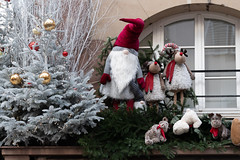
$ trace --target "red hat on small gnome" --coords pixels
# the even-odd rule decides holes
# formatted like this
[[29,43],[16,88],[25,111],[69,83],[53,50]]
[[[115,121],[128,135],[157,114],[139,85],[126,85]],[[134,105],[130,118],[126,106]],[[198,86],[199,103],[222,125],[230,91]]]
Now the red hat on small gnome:
[[139,48],[139,39],[138,39],[140,35],[143,30],[144,26],[144,21],[142,19],[138,18],[134,19],[122,18],[121,21],[127,22],[130,23],[126,25],[117,38],[116,42],[115,42],[114,46],[118,46],[123,47],[135,49],[137,52]]

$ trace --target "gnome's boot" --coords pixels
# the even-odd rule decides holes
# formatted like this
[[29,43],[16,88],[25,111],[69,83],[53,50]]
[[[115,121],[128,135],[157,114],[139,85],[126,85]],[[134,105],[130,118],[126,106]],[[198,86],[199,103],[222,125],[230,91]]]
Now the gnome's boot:
[[126,102],[127,106],[127,111],[132,110],[133,110],[134,103],[134,99],[130,99],[132,100],[129,100]]
[[118,100],[113,100],[113,106],[115,110],[118,110],[119,108],[120,101]]

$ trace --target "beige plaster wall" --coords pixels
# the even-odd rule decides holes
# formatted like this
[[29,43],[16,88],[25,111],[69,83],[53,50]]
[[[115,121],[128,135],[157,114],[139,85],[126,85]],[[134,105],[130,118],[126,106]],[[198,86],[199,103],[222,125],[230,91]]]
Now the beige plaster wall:
[[[218,12],[231,15],[240,18],[240,0],[103,0],[102,8],[102,12],[105,12],[107,9],[107,14],[105,15],[103,21],[102,20],[98,27],[99,29],[99,34],[103,35],[99,38],[105,40],[108,36],[112,37],[116,37],[121,31],[126,24],[126,23],[122,22],[117,19],[122,18],[142,18],[145,22],[145,27],[146,27],[158,20],[163,18],[169,16],[176,14],[185,12],[198,11],[203,11]],[[103,32],[103,27],[104,29],[105,32]]]

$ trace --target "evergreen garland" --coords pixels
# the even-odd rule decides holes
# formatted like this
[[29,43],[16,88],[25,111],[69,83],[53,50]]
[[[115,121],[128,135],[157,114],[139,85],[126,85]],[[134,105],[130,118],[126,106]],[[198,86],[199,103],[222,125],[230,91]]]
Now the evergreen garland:
[[[84,135],[78,142],[84,149],[86,154],[90,159],[97,160],[101,159],[118,160],[129,159],[132,157],[143,157],[150,158],[153,151],[157,151],[162,154],[168,159],[174,158],[176,154],[176,149],[183,150],[183,151],[190,150],[198,150],[202,152],[208,149],[215,149],[216,151],[220,151],[224,150],[224,146],[231,144],[231,140],[225,140],[221,141],[212,139],[211,133],[209,132],[211,128],[210,121],[207,116],[203,116],[201,119],[203,123],[199,129],[195,129],[191,128],[189,132],[185,134],[178,136],[173,134],[171,127],[166,134],[167,142],[163,143],[158,143],[151,145],[145,145],[144,136],[146,132],[153,124],[157,124],[166,114],[171,115],[167,110],[164,110],[164,114],[162,113],[157,113],[155,108],[149,108],[145,111],[141,110],[126,111],[126,107],[121,107],[117,112],[111,109],[107,109],[100,113],[100,116],[104,118],[104,121],[100,121],[97,127],[91,130],[88,135]],[[172,116],[168,117],[171,122],[169,126],[173,126],[174,120],[178,120],[177,117],[181,118],[181,114],[174,117]]]
[[[104,120],[99,122],[97,127],[89,130],[89,134],[81,137],[78,142],[83,148],[87,156],[91,159],[96,160],[103,159],[116,160],[131,159],[134,157],[143,157],[150,158],[151,154],[155,151],[159,152],[164,155],[167,159],[171,159],[175,157],[177,149],[184,150],[195,150],[204,151],[207,149],[215,149],[218,151],[224,150],[225,145],[231,144],[231,140],[214,140],[210,132],[211,127],[210,120],[206,115],[199,119],[204,123],[197,129],[190,128],[189,132],[180,136],[174,135],[171,128],[170,128],[166,134],[167,142],[150,145],[145,145],[144,139],[145,134],[153,124],[157,124],[163,117],[167,117],[169,119],[170,127],[182,117],[184,108],[191,107],[187,102],[187,98],[191,99],[193,105],[198,104],[197,99],[193,89],[192,88],[185,92],[185,98],[183,106],[179,103],[176,105],[173,104],[173,96],[171,92],[166,92],[166,101],[159,101],[159,111],[158,113],[156,107],[150,108],[148,106],[146,110],[139,110],[127,111],[126,106],[122,106],[119,110],[107,109],[98,114],[99,116],[104,118]],[[149,42],[150,49],[145,50],[145,49],[139,51],[139,60],[142,67],[145,61],[154,60],[154,53],[158,50],[159,46],[153,48],[151,42]],[[104,66],[102,64],[106,59],[113,46],[112,43],[114,39],[109,37],[100,56],[99,73],[102,74]],[[171,60],[168,57],[160,56],[157,61],[164,66]],[[230,129],[230,123],[223,120],[223,124]]]

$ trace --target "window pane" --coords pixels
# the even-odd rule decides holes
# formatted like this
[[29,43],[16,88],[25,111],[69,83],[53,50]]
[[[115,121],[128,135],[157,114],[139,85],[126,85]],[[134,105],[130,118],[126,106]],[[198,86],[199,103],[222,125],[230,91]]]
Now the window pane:
[[152,45],[153,37],[153,33],[151,33],[143,39],[140,43],[140,46],[149,46],[149,40]]
[[[223,49],[205,49],[205,69],[208,70],[233,70],[236,68],[235,61],[235,49],[233,48],[225,48]],[[209,73],[205,73],[206,77],[215,76],[215,77],[225,76],[234,76],[235,74],[235,72],[211,72]]]
[[186,48],[188,57],[186,59],[186,63],[190,70],[194,70],[195,63],[194,60],[195,56],[194,55],[194,49],[190,49],[188,48],[187,50]]
[[175,43],[180,46],[194,46],[194,20],[184,20],[186,21],[181,21],[170,24],[164,27],[164,43]]
[[210,19],[206,19],[205,22],[204,26],[205,32],[204,30],[205,40],[205,46],[211,46],[228,45],[235,45],[235,27],[234,25],[224,21]]
[[[186,63],[190,70],[194,70],[195,68],[195,59],[194,61],[195,56],[194,49],[188,49],[190,48],[186,49],[187,51],[188,58],[187,56],[186,61]],[[195,82],[193,79],[192,84],[193,91],[195,88]]]
[[[236,81],[234,80],[206,80],[205,91],[206,89],[206,95],[236,95]],[[206,108],[236,108],[237,104],[236,103],[236,98],[234,97],[217,97],[211,98],[207,97],[205,101],[206,105]]]

